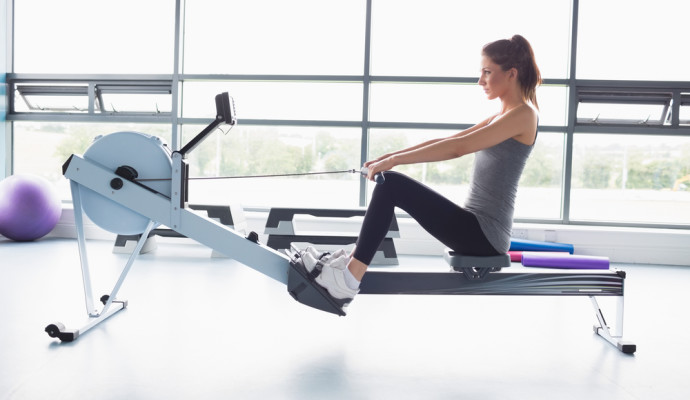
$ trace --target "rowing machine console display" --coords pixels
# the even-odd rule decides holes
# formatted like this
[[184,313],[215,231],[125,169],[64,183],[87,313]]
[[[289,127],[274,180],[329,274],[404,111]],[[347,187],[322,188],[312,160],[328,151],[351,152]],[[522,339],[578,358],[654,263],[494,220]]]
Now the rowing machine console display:
[[[51,336],[65,342],[73,341],[127,306],[127,301],[118,299],[118,293],[144,243],[153,230],[161,226],[171,229],[286,285],[288,293],[301,304],[344,317],[347,304],[332,297],[316,283],[295,252],[280,252],[259,242],[255,233],[244,235],[221,223],[191,210],[188,203],[189,171],[186,157],[221,124],[232,126],[237,124],[233,99],[226,92],[215,96],[216,117],[207,127],[178,151],[173,151],[157,137],[135,132],[118,132],[96,138],[83,155],[72,154],[63,166],[63,174],[70,181],[88,322],[78,329],[69,329],[59,322],[50,323],[44,330]],[[622,340],[624,282],[625,272],[612,270],[600,271],[534,272],[511,271],[509,256],[473,257],[447,252],[445,257],[452,269],[447,272],[398,272],[393,268],[382,271],[368,271],[361,284],[359,295],[393,295],[397,294],[428,295],[483,295],[586,296],[591,299],[598,323],[593,330],[626,354],[635,353],[635,345]],[[141,235],[111,291],[94,302],[84,229],[84,214],[101,228],[120,235]],[[609,328],[595,298],[599,296],[615,296],[618,300],[615,329]],[[385,184],[385,177],[379,174],[374,178],[378,184]],[[368,171],[356,171],[365,175]]]

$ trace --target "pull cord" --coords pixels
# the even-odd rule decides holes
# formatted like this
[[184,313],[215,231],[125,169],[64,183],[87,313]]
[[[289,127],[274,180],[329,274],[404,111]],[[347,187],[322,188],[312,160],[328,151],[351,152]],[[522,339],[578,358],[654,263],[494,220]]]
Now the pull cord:
[[[285,177],[331,174],[350,173],[360,173],[360,171],[353,169],[349,169],[347,170],[325,171],[298,173],[275,174],[253,175],[224,176],[216,177],[190,177],[189,180],[209,180],[232,179],[255,178]],[[134,179],[139,182],[152,181],[164,181],[171,180],[171,178],[145,178],[141,179]]]

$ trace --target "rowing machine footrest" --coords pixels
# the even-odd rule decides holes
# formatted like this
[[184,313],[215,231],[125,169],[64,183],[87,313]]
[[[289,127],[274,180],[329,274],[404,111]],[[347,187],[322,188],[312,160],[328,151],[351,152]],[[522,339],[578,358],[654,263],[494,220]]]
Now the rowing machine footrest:
[[346,315],[344,308],[348,304],[350,299],[346,301],[334,298],[322,287],[315,282],[306,269],[301,259],[297,258],[290,261],[290,267],[288,273],[288,281],[287,288],[289,293],[294,299],[303,304],[317,309],[342,316]]
[[482,280],[488,273],[500,271],[503,267],[509,267],[511,263],[509,254],[493,256],[468,256],[446,249],[444,254],[444,258],[455,271],[462,272],[469,280]]

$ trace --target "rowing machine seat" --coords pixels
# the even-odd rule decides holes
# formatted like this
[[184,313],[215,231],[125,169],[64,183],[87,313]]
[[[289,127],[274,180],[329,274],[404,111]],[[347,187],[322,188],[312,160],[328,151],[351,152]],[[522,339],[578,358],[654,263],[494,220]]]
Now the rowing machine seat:
[[500,271],[503,267],[510,267],[511,263],[509,254],[505,254],[494,256],[471,256],[465,255],[446,249],[444,253],[444,258],[452,268],[456,271],[464,273],[470,279],[483,279],[488,273]]

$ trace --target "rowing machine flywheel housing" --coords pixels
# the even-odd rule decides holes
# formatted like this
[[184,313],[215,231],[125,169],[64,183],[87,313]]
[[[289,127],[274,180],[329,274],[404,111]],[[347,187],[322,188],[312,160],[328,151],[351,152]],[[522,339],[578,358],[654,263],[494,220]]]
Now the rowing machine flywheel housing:
[[[171,194],[171,176],[172,167],[171,150],[160,138],[142,133],[123,131],[97,137],[83,155],[84,159],[95,162],[114,172],[121,167],[130,167],[126,170],[134,170],[138,179],[161,179],[146,182],[147,187],[169,198]],[[98,226],[108,231],[122,235],[132,235],[141,234],[147,226],[149,219],[82,185],[78,185],[82,201],[82,207],[87,216]]]

